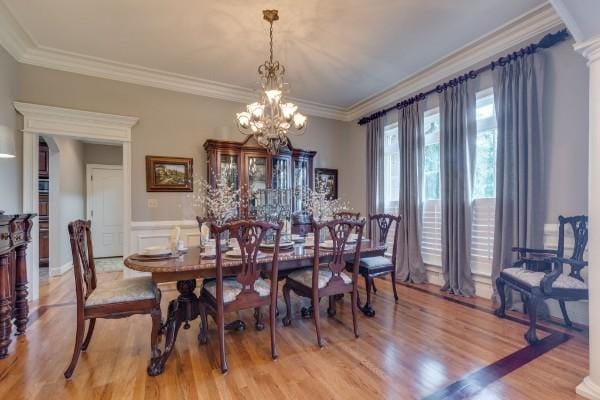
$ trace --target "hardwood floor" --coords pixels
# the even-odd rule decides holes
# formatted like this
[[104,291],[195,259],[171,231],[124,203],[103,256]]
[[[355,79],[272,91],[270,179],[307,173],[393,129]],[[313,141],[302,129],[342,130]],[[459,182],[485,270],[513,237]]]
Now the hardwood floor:
[[[528,347],[522,336],[526,329],[517,319],[523,319],[520,314],[510,314],[516,320],[501,320],[492,315],[490,302],[483,299],[444,298],[435,286],[421,285],[416,288],[398,285],[400,303],[394,304],[389,282],[379,281],[372,303],[378,314],[373,318],[359,317],[361,337],[354,339],[349,299],[338,306],[336,318],[327,317],[325,299],[321,306],[321,323],[326,346],[319,351],[312,319],[300,319],[299,308],[307,302],[293,296],[296,317],[289,328],[281,325],[284,308],[281,303],[278,330],[279,360],[271,361],[268,326],[263,332],[254,331],[251,311],[240,314],[251,328],[243,332],[226,332],[229,372],[225,376],[220,373],[215,324],[210,320],[209,343],[202,347],[197,343],[198,325],[195,321],[189,330],[180,331],[176,346],[163,375],[151,379],[146,373],[150,347],[150,317],[138,316],[123,320],[99,320],[89,349],[82,356],[71,380],[67,382],[62,375],[71,356],[75,326],[74,284],[72,274],[68,273],[61,277],[53,278],[41,288],[41,300],[31,305],[31,319],[26,337],[17,337],[9,349],[9,357],[0,361],[0,399],[207,399],[228,398],[293,399],[300,398],[355,399],[378,398],[401,399],[452,399],[465,398],[488,399],[576,399],[575,387],[588,372],[588,346],[586,333],[566,330],[554,324],[539,332],[547,347]],[[177,295],[173,285],[162,286],[164,312],[168,301]],[[121,272],[99,274],[99,280],[119,279]],[[238,315],[230,315],[229,320],[237,319]]]

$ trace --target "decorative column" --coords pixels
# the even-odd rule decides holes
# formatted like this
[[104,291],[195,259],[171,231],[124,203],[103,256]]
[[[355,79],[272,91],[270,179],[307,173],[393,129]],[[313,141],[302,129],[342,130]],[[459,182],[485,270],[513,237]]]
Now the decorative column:
[[589,294],[589,375],[577,386],[576,391],[579,395],[591,399],[600,399],[600,315],[598,311],[600,307],[600,262],[600,36],[584,42],[575,44],[575,49],[588,59],[588,65],[590,70],[589,81],[589,156],[588,189],[589,239],[588,247],[589,253],[588,284]]

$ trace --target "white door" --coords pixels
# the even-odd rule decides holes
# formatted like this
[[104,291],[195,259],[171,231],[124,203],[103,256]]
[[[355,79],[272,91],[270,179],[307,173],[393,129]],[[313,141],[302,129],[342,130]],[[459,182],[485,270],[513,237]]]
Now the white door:
[[111,257],[122,256],[123,242],[122,210],[123,204],[123,174],[121,166],[107,166],[95,165],[88,167],[88,196],[87,203],[88,217],[92,222],[92,237],[94,257]]

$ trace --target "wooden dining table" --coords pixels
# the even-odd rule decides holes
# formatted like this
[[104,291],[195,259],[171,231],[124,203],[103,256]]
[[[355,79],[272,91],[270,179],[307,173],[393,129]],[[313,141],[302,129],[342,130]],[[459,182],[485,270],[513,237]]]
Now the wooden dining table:
[[[152,376],[161,374],[172,351],[180,328],[189,329],[189,322],[199,317],[202,306],[198,297],[194,292],[196,288],[196,279],[203,278],[214,278],[216,274],[216,262],[214,258],[205,257],[201,251],[200,247],[191,247],[182,255],[168,259],[149,261],[135,255],[125,258],[124,263],[128,268],[140,272],[151,273],[154,283],[175,283],[180,296],[170,302],[166,318],[162,324],[161,331],[165,338],[164,349],[159,357],[152,358],[147,373]],[[278,259],[279,277],[284,278],[291,271],[300,268],[312,267],[314,254],[314,250],[301,244],[295,244],[290,250],[280,250]],[[361,242],[361,257],[369,257],[383,255],[387,247],[366,239]],[[224,275],[235,275],[241,266],[241,261],[224,257],[223,261]],[[265,269],[270,267],[273,257],[266,252],[265,256],[258,260],[259,266]],[[320,248],[319,253],[321,262],[327,262],[331,257],[331,252]],[[228,324],[228,329],[243,329],[246,325],[240,320]],[[352,258],[354,253],[354,249],[349,249],[346,253],[348,261]]]

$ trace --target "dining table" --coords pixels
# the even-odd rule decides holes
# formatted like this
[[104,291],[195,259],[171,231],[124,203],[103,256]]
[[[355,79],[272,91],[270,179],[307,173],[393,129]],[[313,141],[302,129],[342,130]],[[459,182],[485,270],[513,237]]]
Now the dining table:
[[[146,259],[135,253],[123,260],[126,267],[139,272],[150,273],[155,284],[175,283],[179,296],[169,302],[167,314],[161,325],[160,333],[164,336],[164,349],[158,357],[151,358],[147,373],[152,376],[161,374],[172,351],[180,328],[189,329],[191,321],[199,317],[202,305],[195,293],[197,279],[216,277],[216,261],[214,257],[206,256],[199,245],[188,249],[183,253],[163,259]],[[313,267],[314,249],[299,242],[288,249],[280,249],[278,260],[279,279],[285,278],[291,271],[301,268]],[[385,255],[386,245],[363,239],[360,247],[361,257],[369,257]],[[235,275],[241,267],[241,260],[223,257],[223,276]],[[258,267],[266,271],[270,267],[273,256],[264,250],[264,256],[257,260]],[[331,259],[331,250],[320,248],[319,253],[320,263],[325,263]],[[227,325],[229,329],[242,329],[246,326],[243,321],[237,320]],[[350,261],[354,254],[354,247],[345,250],[345,257]]]

